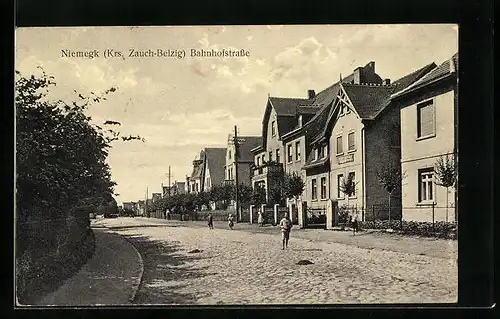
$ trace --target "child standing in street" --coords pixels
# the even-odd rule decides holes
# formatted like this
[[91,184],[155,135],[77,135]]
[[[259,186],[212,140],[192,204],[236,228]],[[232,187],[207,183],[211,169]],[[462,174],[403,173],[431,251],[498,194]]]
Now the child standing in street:
[[353,218],[352,223],[353,235],[355,235],[358,231],[358,217],[356,213]]
[[231,230],[233,229],[234,225],[234,218],[232,214],[229,214],[228,219],[228,225]]
[[284,217],[283,218],[280,222],[280,226],[282,234],[282,250],[286,249],[288,245],[289,237],[290,232],[292,227],[292,224],[289,218],[288,219],[288,214],[285,213]]
[[209,229],[213,229],[213,217],[210,212],[207,219]]

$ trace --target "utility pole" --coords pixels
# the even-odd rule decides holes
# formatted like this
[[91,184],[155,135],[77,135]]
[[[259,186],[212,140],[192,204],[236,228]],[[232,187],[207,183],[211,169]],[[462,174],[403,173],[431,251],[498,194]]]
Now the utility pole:
[[239,206],[239,194],[238,173],[238,168],[239,148],[239,144],[237,134],[237,126],[235,125],[234,143],[235,149],[234,163],[235,169],[235,184],[236,188],[235,195],[236,193],[235,200],[235,205],[237,216],[237,222],[241,221],[241,214]]
[[149,214],[147,207],[148,191],[148,187],[147,185],[146,194],[145,201],[144,203],[146,204],[144,204],[146,216],[149,218],[150,217]]
[[171,178],[173,175],[171,173],[171,167],[169,164],[169,169],[168,174],[166,174],[168,178],[168,197],[172,196],[171,195],[171,189],[172,185],[171,184]]

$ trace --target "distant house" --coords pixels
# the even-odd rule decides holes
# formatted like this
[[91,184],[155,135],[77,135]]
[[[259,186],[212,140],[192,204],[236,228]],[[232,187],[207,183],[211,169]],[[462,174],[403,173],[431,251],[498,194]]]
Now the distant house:
[[164,197],[176,195],[181,194],[185,194],[186,192],[186,182],[183,182],[175,181],[171,187],[167,186],[166,186],[162,184],[162,196]]
[[220,185],[223,183],[225,174],[225,164],[226,154],[227,148],[205,148],[205,155],[204,162],[205,166],[204,171],[204,176],[203,191],[208,192],[214,185]]
[[201,151],[199,156],[193,162],[193,170],[191,176],[187,179],[189,192],[194,193],[198,193],[202,191],[209,191],[213,185],[220,185],[223,183],[225,176],[225,164],[226,148],[206,148]]
[[234,136],[229,136],[225,160],[225,181],[232,184],[235,182],[236,172],[236,159],[238,162],[238,182],[247,185],[251,185],[251,174],[253,161],[254,161],[251,149],[255,148],[261,142],[261,138],[258,136],[238,136],[238,154],[236,151],[234,140]]
[[152,196],[152,202],[154,203],[161,199],[162,197],[162,193],[153,193],[151,194]]
[[446,188],[439,186],[435,168],[438,159],[448,157],[457,163],[458,157],[457,129],[458,73],[458,52],[410,86],[393,94],[392,99],[400,105],[401,131],[401,168],[406,174],[402,187],[403,220],[430,221],[434,219],[440,221],[452,221],[456,218],[454,211],[456,200],[456,193],[454,188],[450,187],[447,194]]

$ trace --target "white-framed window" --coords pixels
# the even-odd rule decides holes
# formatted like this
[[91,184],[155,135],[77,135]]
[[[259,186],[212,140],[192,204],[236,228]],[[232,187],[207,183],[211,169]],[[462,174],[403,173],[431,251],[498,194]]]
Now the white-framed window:
[[419,189],[418,187],[419,192],[418,194],[419,202],[428,202],[434,200],[434,194],[433,179],[434,173],[433,168],[428,168],[426,169],[422,169],[418,171],[418,177]]
[[338,135],[340,136],[337,136],[336,141],[337,154],[340,155],[338,154],[343,154],[343,142],[342,135]]
[[435,135],[435,106],[432,99],[424,102],[417,105],[417,138],[430,137]]
[[287,147],[287,161],[288,163],[292,163],[293,158],[292,153],[292,144],[288,144]]
[[272,121],[271,126],[272,135],[273,137],[276,136],[276,121]]
[[343,180],[343,174],[338,174],[337,177],[337,198],[344,198],[344,195],[341,189],[341,187]]
[[280,149],[276,149],[276,162],[279,163],[280,163]]
[[354,151],[355,149],[355,132],[349,132],[348,135],[348,151]]
[[272,151],[269,151],[269,161],[272,161]]
[[325,199],[326,197],[327,192],[326,177],[321,177],[321,192],[320,190],[321,199]]
[[319,160],[318,159],[319,152],[318,147],[315,147],[313,151],[314,153],[313,161]]
[[295,159],[296,161],[300,161],[301,157],[300,141],[296,141],[295,144]]
[[260,156],[257,156],[256,161],[256,165],[259,166],[260,166],[261,162]]
[[355,176],[355,172],[349,172],[348,177],[351,178],[354,188],[353,186],[353,192],[350,197],[355,197],[356,195],[356,186],[355,188],[356,183]]
[[323,154],[322,158],[326,158],[328,154],[328,146],[326,143],[323,147]]
[[317,181],[315,178],[311,180],[311,192],[312,200],[316,200],[317,198]]
[[230,150],[228,150],[228,155],[229,159],[232,159],[232,155]]

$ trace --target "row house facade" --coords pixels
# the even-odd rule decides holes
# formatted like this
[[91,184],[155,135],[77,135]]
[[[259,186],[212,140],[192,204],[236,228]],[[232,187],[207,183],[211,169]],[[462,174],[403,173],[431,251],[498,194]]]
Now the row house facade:
[[[266,189],[266,195],[269,201],[269,188],[275,179],[280,178],[284,173],[288,165],[288,172],[291,172],[296,168],[301,166],[301,155],[304,151],[305,143],[300,146],[300,141],[296,141],[296,151],[293,155],[291,149],[285,149],[283,138],[285,135],[308,122],[318,110],[318,106],[313,104],[314,95],[314,91],[310,90],[306,99],[294,98],[268,97],[262,125],[262,136],[259,145],[251,150],[254,155],[254,164],[252,180],[252,187],[260,186]],[[300,169],[296,169],[301,175]]]
[[236,166],[238,166],[238,181],[240,184],[251,185],[252,168],[254,160],[251,150],[258,146],[262,139],[258,136],[238,136],[238,151],[236,150],[236,146],[234,142],[234,135],[229,135],[224,167],[225,171],[225,182],[233,184],[235,183],[236,173]]
[[[334,200],[341,206],[345,205],[359,209],[362,218],[377,209],[377,218],[385,218],[390,204],[391,211],[401,212],[401,187],[395,190],[390,196],[380,183],[377,174],[385,167],[400,167],[401,152],[400,127],[400,109],[392,101],[391,96],[406,89],[437,67],[433,62],[391,83],[389,79],[383,80],[375,71],[375,62],[371,62],[363,67],[356,68],[352,73],[316,95],[311,89],[307,99],[293,99],[269,97],[262,125],[262,143],[253,149],[255,170],[252,179],[252,186],[261,185],[268,190],[273,174],[294,173],[301,176],[306,186],[300,199],[312,208],[326,208],[328,200]],[[348,199],[341,189],[341,183],[350,176],[354,182],[355,190]],[[299,205],[297,202],[288,201],[287,205]]]
[[439,177],[436,173],[436,166],[438,159],[450,159],[455,166],[458,162],[457,123],[458,103],[458,52],[451,58],[437,66],[433,70],[405,89],[394,93],[392,98],[400,106],[401,128],[401,170],[407,174],[402,184],[403,219],[419,221],[456,221],[456,191],[453,186],[448,188],[439,185]]

